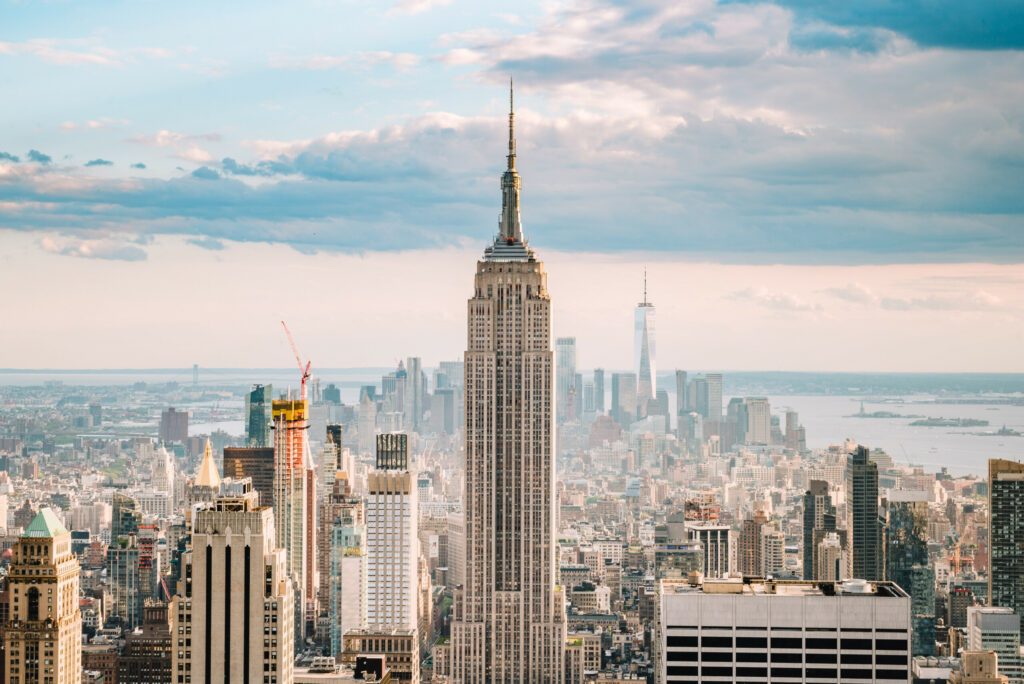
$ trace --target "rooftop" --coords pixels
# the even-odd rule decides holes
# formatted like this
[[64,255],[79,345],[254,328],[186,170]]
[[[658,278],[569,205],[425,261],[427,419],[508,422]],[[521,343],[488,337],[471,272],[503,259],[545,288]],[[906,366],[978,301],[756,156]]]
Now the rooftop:
[[63,534],[67,534],[67,531],[55,513],[49,508],[42,508],[22,534],[22,538],[52,538]]

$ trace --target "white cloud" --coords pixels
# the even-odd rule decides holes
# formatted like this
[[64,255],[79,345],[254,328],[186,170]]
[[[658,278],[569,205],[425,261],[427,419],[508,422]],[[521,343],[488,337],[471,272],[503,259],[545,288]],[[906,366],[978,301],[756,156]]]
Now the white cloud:
[[793,294],[784,292],[772,292],[762,287],[751,287],[732,292],[728,295],[729,299],[742,302],[748,302],[766,309],[785,312],[820,312],[824,310],[820,304],[808,302]]
[[399,0],[390,8],[389,13],[393,14],[412,15],[418,14],[440,7],[451,5],[453,0]]
[[269,63],[272,68],[283,69],[300,69],[317,71],[344,68],[370,68],[382,65],[391,67],[399,71],[408,70],[418,65],[421,59],[417,54],[406,52],[376,51],[363,51],[355,53],[342,55],[317,55],[302,57],[271,56]]
[[141,261],[146,259],[146,252],[136,244],[119,239],[105,238],[101,239],[58,238],[47,236],[38,241],[40,246],[47,253],[91,259],[127,261]]

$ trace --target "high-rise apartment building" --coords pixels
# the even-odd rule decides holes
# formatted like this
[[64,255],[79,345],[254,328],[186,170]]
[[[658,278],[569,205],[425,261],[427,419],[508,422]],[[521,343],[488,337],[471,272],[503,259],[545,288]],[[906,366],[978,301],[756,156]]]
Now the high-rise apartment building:
[[660,684],[703,684],[734,682],[800,682],[886,684],[911,682],[910,623],[909,597],[896,585],[885,582],[872,583],[854,580],[834,584],[799,581],[744,581],[739,578],[692,583],[686,580],[662,580],[656,627],[656,681]]
[[638,417],[646,416],[648,403],[656,397],[657,389],[656,385],[655,342],[655,307],[647,298],[646,274],[645,272],[643,299],[635,308],[634,317],[634,359],[633,370],[637,377],[637,389]]
[[272,385],[263,385],[257,384],[245,395],[246,444],[250,447],[273,447],[273,438],[271,432],[273,421],[272,409],[273,401],[273,390]]
[[405,433],[385,433],[377,436],[376,468],[369,473],[367,480],[364,570],[365,612],[362,629],[346,632],[346,639],[357,637],[362,649],[377,644],[373,651],[384,655],[396,680],[419,682],[419,607],[418,598],[419,544],[417,531],[418,507],[416,478],[409,468],[408,439]]
[[417,625],[417,576],[419,549],[417,530],[418,508],[416,478],[409,468],[407,435],[403,433],[385,433],[377,436],[376,469],[369,473],[365,501],[366,535],[366,624],[372,628],[389,627],[415,629]]
[[556,352],[556,417],[559,423],[564,422],[575,412],[576,350],[576,337],[561,337],[556,340],[555,346]]
[[738,571],[745,576],[765,576],[762,557],[763,531],[768,523],[768,516],[762,511],[758,511],[750,518],[743,521],[739,535],[737,557],[738,555]]
[[170,406],[162,412],[160,422],[158,435],[161,442],[166,443],[170,443],[174,442],[183,443],[188,440],[188,415],[187,411],[180,411]]
[[989,605],[1011,608],[1019,618],[1024,619],[1024,523],[1024,463],[1000,459],[990,459],[989,466],[990,566],[988,592]]
[[170,605],[171,632],[175,641],[172,653],[172,670],[182,683],[219,682],[238,684],[261,681],[267,684],[289,684],[292,680],[295,641],[293,581],[288,567],[285,549],[277,547],[273,510],[258,504],[258,497],[247,480],[228,481],[222,484],[220,497],[196,514],[191,548],[183,557],[184,579]]
[[877,464],[870,459],[870,453],[867,447],[859,446],[848,457],[846,472],[846,492],[847,532],[849,543],[848,577],[869,580],[879,580],[884,576],[882,526],[878,511],[879,506],[878,473]]
[[406,363],[406,373],[403,410],[404,416],[404,425],[410,432],[420,432],[422,420],[426,407],[426,377],[422,369],[422,361],[420,357],[408,357]]
[[79,606],[79,564],[71,550],[71,536],[51,509],[43,507],[30,523],[15,544],[7,577],[8,621],[3,625],[4,671],[8,684],[79,684],[82,675],[81,654],[82,627]]
[[520,178],[516,170],[513,115],[510,111],[509,151],[502,181],[503,202],[499,233],[477,265],[473,296],[468,303],[468,337],[465,358],[466,385],[464,528],[465,546],[464,585],[455,591],[451,646],[451,677],[456,683],[558,683],[564,679],[565,599],[556,582],[557,560],[553,391],[554,361],[551,345],[551,304],[543,265],[523,237],[519,207]]

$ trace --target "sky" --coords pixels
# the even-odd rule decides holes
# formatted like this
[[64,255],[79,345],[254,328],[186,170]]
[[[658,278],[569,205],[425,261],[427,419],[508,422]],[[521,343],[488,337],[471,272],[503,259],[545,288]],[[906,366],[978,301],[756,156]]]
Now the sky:
[[548,267],[556,334],[577,336],[581,366],[629,367],[632,309],[641,296],[644,269],[657,311],[658,368],[865,371],[1024,371],[1024,6],[1014,0],[715,1],[591,0],[484,2],[449,0],[245,2],[0,2],[0,204],[0,368],[281,367],[291,360],[278,320],[287,319],[305,353],[322,367],[380,366],[416,354],[428,364],[461,357],[475,259],[497,231],[510,79],[514,77],[524,232]]

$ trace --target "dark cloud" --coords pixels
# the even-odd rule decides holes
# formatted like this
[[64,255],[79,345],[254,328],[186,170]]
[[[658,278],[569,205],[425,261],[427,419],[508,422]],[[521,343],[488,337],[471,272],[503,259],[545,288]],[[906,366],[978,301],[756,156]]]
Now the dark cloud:
[[0,161],[8,161],[16,163],[21,162],[19,157],[6,152],[0,151]]
[[133,163],[130,167],[134,169],[144,170],[147,168],[145,164],[140,162],[138,163]]
[[202,166],[194,170],[191,174],[192,177],[203,180],[218,180],[221,176],[217,171],[206,166]]
[[52,157],[37,150],[33,149],[28,152],[26,156],[29,161],[44,164],[50,164],[52,161]]
[[86,167],[93,167],[110,166],[114,166],[112,161],[99,158],[88,161],[83,165]]
[[[986,260],[1024,261],[1019,229],[1024,202],[1013,178],[988,169],[983,159],[962,159],[958,165],[943,164],[949,145],[913,154],[861,134],[822,131],[812,135],[793,135],[767,124],[721,118],[707,122],[697,118],[662,135],[623,131],[608,122],[584,118],[552,123],[528,117],[520,124],[519,167],[523,175],[523,214],[527,234],[538,247],[595,252],[645,250],[689,253],[734,262],[843,263]],[[284,243],[300,251],[416,249],[470,241],[484,243],[494,234],[500,203],[497,180],[504,165],[503,125],[500,119],[423,119],[391,134],[348,140],[343,144],[322,140],[272,162],[289,173],[252,185],[237,169],[271,169],[263,160],[222,162],[226,176],[206,166],[175,179],[147,179],[130,184],[91,178],[87,184],[50,184],[24,179],[0,183],[0,201],[25,203],[26,210],[0,213],[0,227],[67,231],[79,236],[120,226],[129,234],[182,234],[209,248],[221,241]],[[798,304],[764,295],[762,305],[779,308]],[[38,170],[40,182],[53,172]]]
[[188,243],[208,250],[217,251],[223,250],[225,246],[223,242],[216,239],[202,237],[204,238],[192,238],[187,241]]
[[[842,27],[866,28],[873,27],[886,29],[905,35],[922,46],[985,50],[1012,49],[1018,50],[1024,48],[1024,4],[1017,0],[858,0],[851,2],[836,0],[772,0],[777,4],[792,10],[803,21],[822,22]],[[722,0],[723,4],[761,2],[765,0]]]

